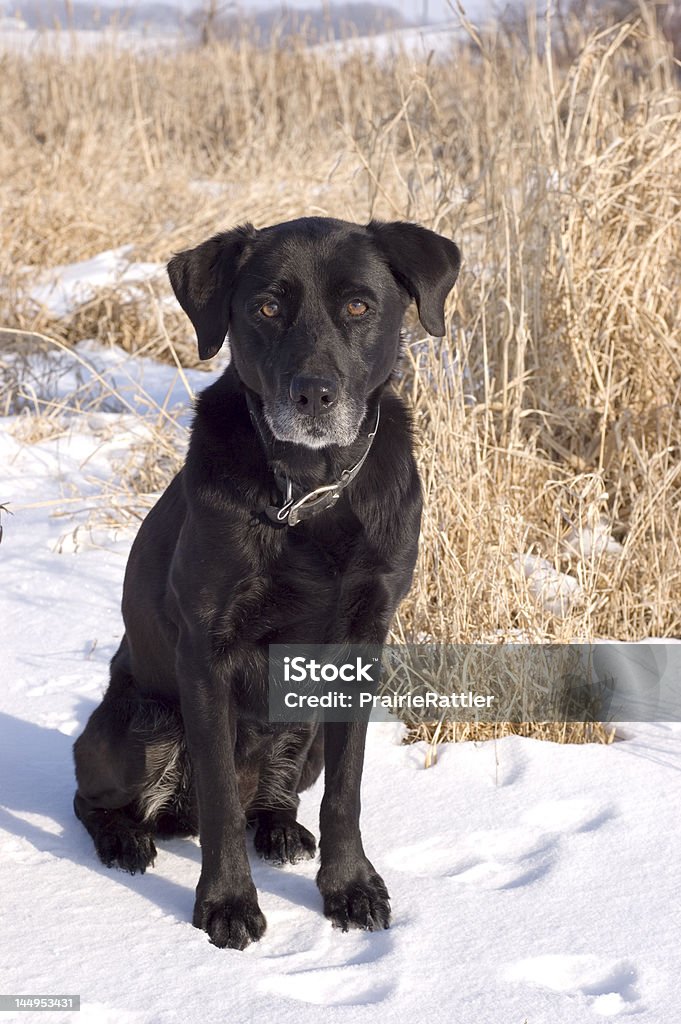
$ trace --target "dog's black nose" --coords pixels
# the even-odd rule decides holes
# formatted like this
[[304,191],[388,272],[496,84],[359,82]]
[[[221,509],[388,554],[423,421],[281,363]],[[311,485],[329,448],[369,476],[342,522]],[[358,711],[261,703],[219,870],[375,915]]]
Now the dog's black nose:
[[328,412],[336,400],[338,390],[337,383],[329,379],[297,375],[291,380],[290,389],[290,396],[292,401],[302,414],[316,417]]

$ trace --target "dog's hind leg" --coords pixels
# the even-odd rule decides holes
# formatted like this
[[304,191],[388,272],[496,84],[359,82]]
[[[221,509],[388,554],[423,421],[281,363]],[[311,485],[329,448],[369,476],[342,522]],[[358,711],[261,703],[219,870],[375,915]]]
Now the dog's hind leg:
[[91,835],[99,858],[106,866],[117,866],[131,873],[142,872],[153,863],[156,853],[154,833],[164,836],[195,833],[196,826],[192,795],[191,775],[179,710],[170,705],[140,694],[135,688],[132,677],[113,660],[111,683],[102,703],[92,714],[84,732],[73,746],[78,787],[74,800],[75,813]]
[[[277,864],[293,863],[314,857],[316,850],[315,837],[297,821],[298,793],[309,786],[318,772],[311,778],[311,760],[315,761],[316,735],[313,731],[307,734],[285,733],[274,739],[261,773],[259,787],[249,815],[250,823],[255,827],[254,844],[257,853],[265,859]],[[321,756],[318,763],[321,768]]]

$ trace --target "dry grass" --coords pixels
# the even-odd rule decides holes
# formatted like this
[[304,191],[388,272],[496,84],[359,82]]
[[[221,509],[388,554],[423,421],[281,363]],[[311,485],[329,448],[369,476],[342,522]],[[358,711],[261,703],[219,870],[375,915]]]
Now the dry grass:
[[[55,319],[31,302],[28,289],[36,271],[131,243],[135,258],[157,261],[221,228],[249,219],[259,225],[311,212],[362,221],[374,216],[417,220],[457,239],[466,261],[451,303],[451,334],[442,344],[411,334],[400,384],[414,406],[427,509],[415,585],[395,624],[394,638],[468,642],[518,637],[536,642],[681,635],[681,331],[681,99],[667,45],[651,24],[616,26],[581,39],[571,60],[537,44],[529,24],[530,45],[502,34],[453,45],[449,58],[380,61],[366,54],[340,56],[294,44],[262,52],[245,43],[139,57],[112,49],[66,57],[46,51],[30,60],[13,54],[0,58],[0,324],[50,335],[66,345],[87,337],[191,364],[195,359],[189,324],[155,294],[103,293],[65,318]],[[560,614],[546,610],[516,564],[519,554],[538,554],[580,585]],[[603,522],[622,550],[570,550],[567,534]],[[153,456],[146,475],[138,458],[126,486],[135,494],[158,488],[175,463],[169,455],[161,473]],[[574,739],[572,726],[553,727],[552,738]],[[448,737],[467,738],[464,726]]]

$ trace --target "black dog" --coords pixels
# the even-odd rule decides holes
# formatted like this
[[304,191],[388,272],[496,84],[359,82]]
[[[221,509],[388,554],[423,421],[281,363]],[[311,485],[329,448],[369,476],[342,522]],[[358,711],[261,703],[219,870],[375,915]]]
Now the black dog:
[[391,618],[411,583],[420,526],[421,498],[406,409],[388,384],[398,358],[402,318],[412,297],[423,325],[431,335],[444,335],[444,301],[457,276],[460,259],[455,243],[414,224],[372,222],[366,227],[327,218],[306,218],[258,230],[246,224],[173,257],[167,269],[175,294],[195,327],[202,359],[219,351],[229,326],[231,365],[198,399],[186,464],[142,524],[130,555],[123,591],[124,639],[112,660],[110,688],[74,747],[78,788],[74,806],[104,864],[142,873],[155,859],[154,836],[200,834],[202,862],[193,920],[220,947],[243,948],[266,930],[246,855],[245,826],[253,825],[256,852],[277,863],[314,856],[314,837],[296,821],[299,794],[325,769],[318,881],[326,915],[339,927],[387,928],[390,914],[388,890],[363,851],[359,827],[360,793],[366,726],[360,723],[277,725],[268,723],[268,644],[383,643]]

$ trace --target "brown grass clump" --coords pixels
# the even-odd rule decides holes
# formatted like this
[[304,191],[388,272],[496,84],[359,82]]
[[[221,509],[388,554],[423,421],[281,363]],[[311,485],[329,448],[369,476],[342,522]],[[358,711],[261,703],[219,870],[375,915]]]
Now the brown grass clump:
[[[417,220],[457,239],[466,261],[450,306],[450,335],[441,343],[410,333],[399,385],[413,404],[427,507],[415,584],[394,625],[394,639],[469,642],[519,638],[532,642],[681,636],[681,340],[678,309],[681,290],[681,95],[668,46],[652,24],[628,24],[597,31],[553,56],[551,27],[543,41],[530,21],[523,38],[491,33],[451,44],[448,56],[386,58],[295,43],[260,50],[245,42],[137,55],[112,48],[63,56],[46,48],[31,57],[7,54],[0,58],[0,325],[52,335],[68,347],[84,336],[191,365],[195,358],[189,324],[166,301],[166,283],[100,294],[59,320],[31,301],[30,285],[40,271],[128,244],[135,259],[164,263],[172,252],[247,218],[258,225],[314,212],[364,221],[374,216]],[[539,556],[573,581],[556,603],[522,567],[521,555]],[[127,480],[132,495],[163,485],[164,471]],[[575,739],[572,725],[549,731],[557,739]],[[591,725],[580,737],[605,738]],[[476,736],[462,725],[451,738]],[[584,545],[587,528],[597,541]]]

